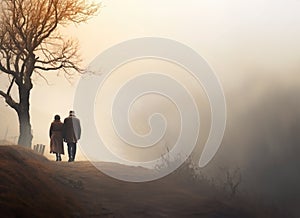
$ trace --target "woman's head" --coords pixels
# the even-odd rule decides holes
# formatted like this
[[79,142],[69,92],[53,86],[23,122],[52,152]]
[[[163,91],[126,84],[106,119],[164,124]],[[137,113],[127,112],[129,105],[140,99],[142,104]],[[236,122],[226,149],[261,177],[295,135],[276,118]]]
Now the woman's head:
[[60,116],[59,115],[55,115],[54,118],[55,121],[59,121],[60,120]]

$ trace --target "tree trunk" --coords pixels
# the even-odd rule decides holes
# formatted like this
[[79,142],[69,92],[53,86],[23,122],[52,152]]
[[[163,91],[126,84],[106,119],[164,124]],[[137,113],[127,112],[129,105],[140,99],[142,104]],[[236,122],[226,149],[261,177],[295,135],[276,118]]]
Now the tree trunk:
[[19,130],[20,134],[19,135],[18,144],[23,146],[30,147],[31,147],[32,139],[33,137],[31,131],[31,127],[30,120],[29,111],[23,111],[18,113],[19,123]]
[[30,147],[31,147],[32,140],[33,136],[32,136],[30,120],[29,105],[29,99],[31,87],[26,89],[27,88],[23,87],[19,89],[19,93],[20,99],[19,107],[17,112],[19,120],[19,135],[18,144],[23,146]]

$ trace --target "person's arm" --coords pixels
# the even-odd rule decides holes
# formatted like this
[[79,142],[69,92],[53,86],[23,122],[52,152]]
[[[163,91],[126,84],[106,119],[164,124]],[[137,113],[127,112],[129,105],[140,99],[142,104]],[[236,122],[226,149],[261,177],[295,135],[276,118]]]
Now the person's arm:
[[78,139],[82,138],[81,137],[81,128],[80,121],[78,118]]
[[51,138],[53,126],[52,122],[49,130],[49,137]]
[[66,123],[65,125],[66,120],[65,118],[63,125],[62,126],[62,131],[63,141],[66,142]]

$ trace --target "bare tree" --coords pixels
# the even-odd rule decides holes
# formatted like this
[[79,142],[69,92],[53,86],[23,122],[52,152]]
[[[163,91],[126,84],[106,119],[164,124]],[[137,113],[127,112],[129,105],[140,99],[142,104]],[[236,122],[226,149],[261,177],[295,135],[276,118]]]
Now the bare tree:
[[[18,145],[31,146],[32,138],[30,118],[30,106],[29,101],[30,97],[30,93],[33,87],[32,79],[33,73],[43,77],[42,72],[61,70],[68,74],[81,71],[79,64],[78,47],[76,42],[72,40],[67,40],[59,34],[58,28],[73,23],[77,24],[86,21],[98,12],[100,5],[93,3],[87,3],[86,0],[1,0],[0,7],[0,73],[8,75],[8,83],[6,90],[0,90],[0,94],[8,105],[15,110],[18,116],[20,133],[18,141]],[[12,89],[15,85],[18,89],[18,96],[12,96]]]

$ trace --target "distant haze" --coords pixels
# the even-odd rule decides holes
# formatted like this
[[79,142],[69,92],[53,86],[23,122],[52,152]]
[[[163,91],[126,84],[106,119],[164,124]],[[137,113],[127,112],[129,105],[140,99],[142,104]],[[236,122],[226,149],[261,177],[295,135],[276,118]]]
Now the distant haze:
[[[253,167],[256,171],[265,160],[264,154],[272,153],[282,161],[279,166],[292,158],[286,158],[300,150],[296,147],[299,143],[299,101],[300,81],[299,77],[300,49],[300,16],[299,12],[300,1],[294,0],[240,1],[236,0],[206,1],[191,0],[186,2],[170,0],[161,1],[131,0],[127,1],[115,0],[106,0],[99,15],[87,23],[77,27],[72,26],[62,31],[67,35],[79,39],[84,66],[88,65],[99,53],[117,43],[137,37],[154,36],[170,38],[186,44],[203,56],[216,72],[223,86],[228,105],[228,120],[224,140],[220,150],[212,163],[216,166],[224,162],[244,167]],[[62,73],[58,74],[45,72],[45,75],[50,85],[37,76],[34,79],[34,87],[31,97],[31,111],[33,134],[33,143],[49,144],[48,129],[54,115],[59,113],[63,119],[73,107],[73,100],[79,76],[75,76],[71,83],[66,80]],[[0,136],[14,141],[18,133],[16,113],[5,105],[1,99],[0,104],[1,112],[0,117],[1,123]],[[0,87],[6,87],[5,78],[1,77]],[[197,159],[200,155],[201,147],[194,154]],[[78,160],[84,160],[83,155],[79,155]],[[48,146],[46,152],[50,152]]]

